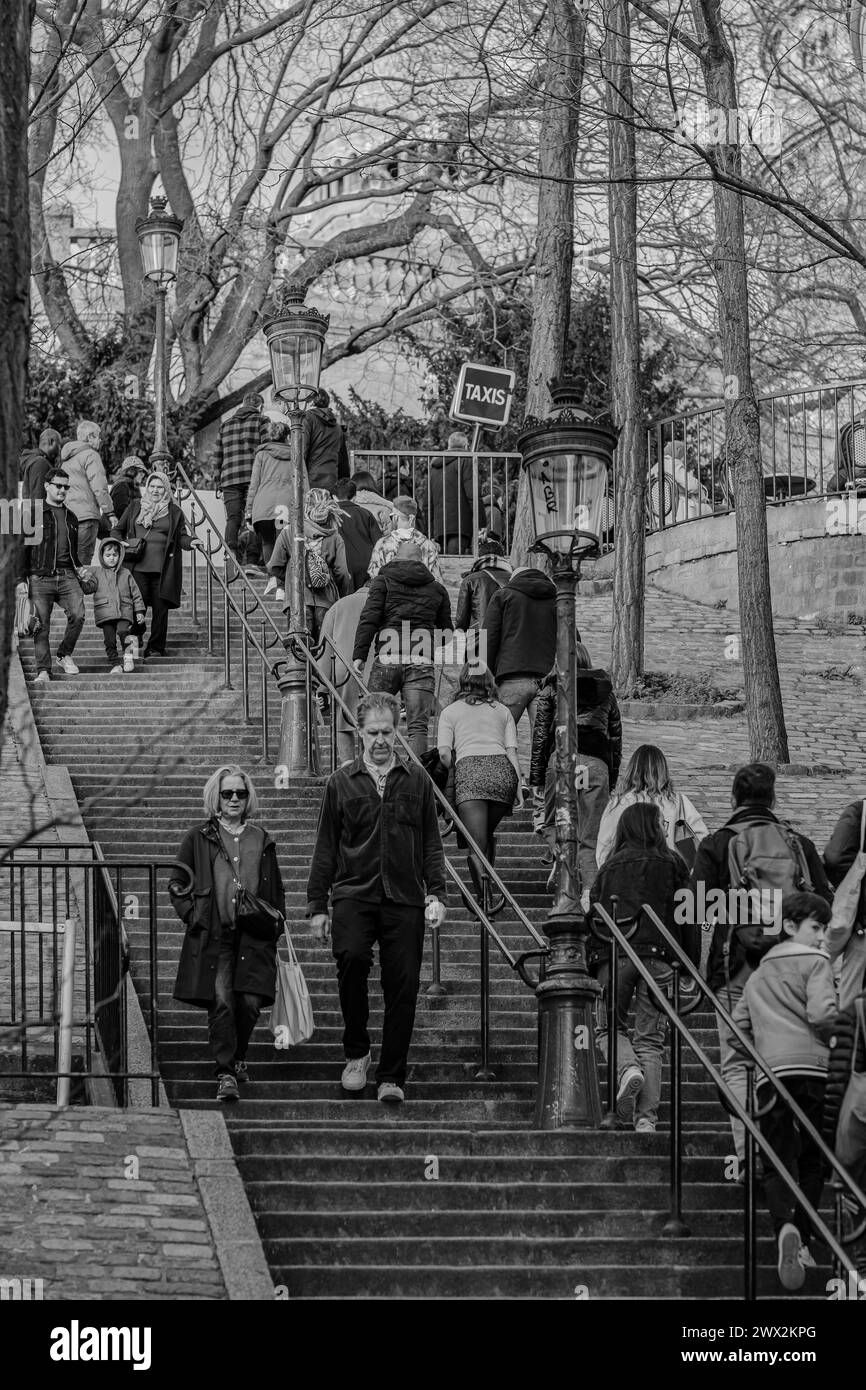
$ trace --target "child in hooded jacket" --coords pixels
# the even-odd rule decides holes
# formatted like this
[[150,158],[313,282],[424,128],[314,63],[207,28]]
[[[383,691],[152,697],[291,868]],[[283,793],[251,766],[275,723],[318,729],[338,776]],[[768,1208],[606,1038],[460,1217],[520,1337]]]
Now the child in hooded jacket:
[[[118,540],[107,538],[98,545],[94,563],[87,572],[96,585],[93,595],[94,622],[102,630],[106,654],[112,673],[132,673],[133,669],[138,647],[137,639],[129,634],[134,620],[140,624],[144,622],[146,612],[139,589],[129,569],[121,565],[122,547]],[[122,665],[118,645],[118,638],[123,648]]]
[[[823,942],[832,911],[825,899],[810,891],[784,895],[781,907],[783,937],[762,956],[732,1014],[733,1021],[747,1035],[774,1075],[778,1076],[817,1131],[821,1131],[829,1056],[828,1045],[838,1013],[831,963]],[[784,1288],[793,1291],[803,1286],[806,1269],[816,1267],[808,1247],[812,1227],[804,1208],[797,1203],[777,1170],[765,1160],[765,1193],[778,1245],[778,1274]],[[821,1200],[825,1175],[822,1151],[782,1100],[778,1100],[759,1120],[761,1132],[794,1178],[814,1210]],[[756,1095],[758,1111],[770,1098],[771,1084],[759,1079]],[[758,924],[753,931],[766,935],[765,929]]]

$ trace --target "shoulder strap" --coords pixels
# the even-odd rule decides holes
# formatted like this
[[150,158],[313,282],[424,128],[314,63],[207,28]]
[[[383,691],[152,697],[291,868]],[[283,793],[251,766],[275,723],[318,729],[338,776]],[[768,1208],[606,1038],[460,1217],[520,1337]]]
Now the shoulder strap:
[[236,886],[240,890],[245,891],[242,883],[239,879],[229,856],[226,850],[219,827],[217,825],[218,844],[218,848],[229,867],[231,873]]

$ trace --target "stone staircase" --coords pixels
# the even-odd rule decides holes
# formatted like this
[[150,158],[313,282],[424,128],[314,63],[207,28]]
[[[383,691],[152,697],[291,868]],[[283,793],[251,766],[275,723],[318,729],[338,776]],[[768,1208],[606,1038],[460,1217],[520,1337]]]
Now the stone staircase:
[[[280,715],[275,690],[270,708],[271,762],[260,762],[258,667],[252,663],[251,724],[244,723],[240,686],[240,643],[233,640],[233,690],[223,690],[223,656],[207,653],[203,631],[184,608],[170,618],[169,656],[125,677],[109,675],[88,599],[88,622],[75,655],[82,673],[29,689],[47,760],[67,764],[89,833],[109,855],[173,858],[184,830],[201,818],[201,786],[218,763],[238,761],[249,769],[260,793],[262,821],[277,838],[295,944],[313,997],[317,1031],[309,1043],[287,1052],[276,1051],[263,1021],[257,1029],[248,1058],[253,1079],[226,1120],[275,1281],[292,1298],[729,1298],[741,1294],[741,1189],[724,1176],[731,1139],[714,1093],[697,1064],[684,1067],[686,1215],[694,1235],[674,1242],[660,1235],[667,1213],[667,1136],[596,1132],[539,1133],[531,1130],[536,1072],[535,999],[492,947],[492,1081],[479,1082],[479,930],[454,892],[441,939],[446,998],[426,997],[430,960],[425,963],[405,1104],[396,1111],[377,1105],[372,1085],[362,1098],[341,1095],[341,1025],[333,960],[304,930],[305,884],[321,787],[298,781],[285,790],[272,786]],[[215,1085],[203,1014],[170,999],[183,930],[162,890],[159,899],[159,1056],[170,1103],[179,1107],[212,1107]],[[498,867],[532,920],[542,925],[548,899],[538,846],[525,811],[505,822],[499,837]],[[129,921],[133,976],[140,996],[148,997],[145,911],[140,922]],[[761,1293],[777,1294],[768,1226],[761,1221]],[[523,930],[505,915],[499,929],[514,952],[530,947]],[[715,1031],[707,1014],[692,1015],[698,1039],[716,1056]],[[382,1003],[376,966],[371,981],[371,1033],[381,1030]],[[822,1295],[828,1270],[810,1274],[804,1294]],[[20,648],[28,678],[34,673],[29,642]],[[140,891],[145,881],[125,875],[124,893]],[[669,1114],[666,1072],[660,1125]]]

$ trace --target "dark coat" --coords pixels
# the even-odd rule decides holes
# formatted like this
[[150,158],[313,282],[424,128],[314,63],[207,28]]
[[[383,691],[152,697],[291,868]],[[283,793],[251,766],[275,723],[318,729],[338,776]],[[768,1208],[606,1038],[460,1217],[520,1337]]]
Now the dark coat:
[[365,660],[372,642],[382,630],[399,634],[402,646],[403,622],[407,623],[411,636],[419,632],[432,633],[436,630],[449,632],[453,630],[448,592],[443,585],[433,579],[428,569],[420,561],[395,560],[384,566],[371,582],[356,634],[353,655],[354,660]]
[[[182,593],[182,552],[191,549],[191,539],[182,510],[175,502],[169,502],[169,528],[160,579],[159,598],[171,609],[179,607]],[[112,537],[124,540],[134,540],[136,536],[136,524],[141,508],[141,497],[132,502],[118,522],[116,530],[112,532]],[[129,563],[130,570],[135,576],[135,563]]]
[[[637,854],[631,851],[621,851],[607,858],[590,891],[590,903],[598,902],[613,916],[611,897],[618,897],[617,919],[629,918],[640,912],[638,927],[630,942],[639,956],[669,959],[671,954],[668,945],[656,927],[641,909],[645,903],[653,909],[696,966],[700,964],[701,938],[700,925],[680,924],[676,920],[678,901],[675,894],[689,886],[689,871],[681,857],[674,852]],[[592,934],[588,943],[588,963],[595,967],[609,956],[609,947]]]
[[510,579],[511,569],[501,556],[490,555],[481,557],[463,578],[458,595],[455,618],[455,628],[464,631],[481,626],[491,599]]
[[[214,886],[213,865],[220,851],[220,836],[214,819],[191,829],[183,839],[176,862],[187,865],[194,875],[191,895],[184,895],[185,881],[179,879],[169,882],[169,892],[174,908],[186,927],[173,997],[185,1003],[205,1007],[212,1002],[220,947],[220,921]],[[239,992],[258,994],[268,1003],[274,1000],[276,980],[276,947],[279,935],[272,942],[257,940],[241,932],[234,979],[234,989]],[[257,896],[285,914],[285,896],[274,840],[265,832]]]
[[45,479],[56,465],[40,449],[26,449],[21,456],[19,470],[22,481],[22,497],[29,499],[45,499]]
[[141,490],[133,480],[123,475],[110,487],[110,494],[115,516],[120,518],[130,505],[141,497]]
[[310,488],[325,488],[332,492],[339,476],[346,476],[341,470],[346,468],[346,456],[343,430],[330,407],[310,407],[305,413],[303,440],[304,456]]
[[340,531],[344,542],[346,554],[346,564],[355,590],[360,589],[366,581],[368,567],[373,548],[382,535],[382,531],[371,512],[354,501],[340,500],[340,507],[346,515],[340,522]]
[[[608,672],[599,668],[590,670],[582,669],[577,672],[577,739],[578,753],[597,757],[607,764],[610,788],[614,787],[618,778],[622,754],[622,727],[620,711]],[[531,749],[530,784],[537,787],[544,784],[547,768],[555,746],[556,706],[556,681],[548,677],[539,693]]]
[[[731,886],[728,859],[729,842],[744,820],[779,820],[767,806],[745,805],[738,808],[723,827],[703,839],[699,845],[692,873],[691,886],[696,895],[702,880],[706,894],[715,889],[728,890]],[[707,966],[707,982],[714,991],[719,989],[726,983],[725,950],[729,940],[729,925],[718,921],[715,925]],[[815,845],[803,834],[796,831],[806,862],[814,891],[831,903],[832,892]],[[727,973],[732,980],[747,963],[746,950],[738,934],[735,930],[730,936]]]
[[[470,543],[476,529],[474,506],[471,459],[451,457],[433,459],[430,466],[429,482],[431,535],[444,549],[447,536],[459,536]],[[481,519],[479,524],[483,526],[484,510],[479,499]]]
[[[18,578],[28,578],[34,575],[43,577],[52,573],[56,567],[56,553],[57,537],[52,507],[46,504],[42,509],[42,537],[38,544],[21,546],[19,551],[21,570]],[[78,520],[68,507],[64,507],[72,566],[77,571],[79,567],[78,550]]]
[[[860,832],[863,800],[858,800],[845,807],[839,818],[824,852],[823,858],[829,880],[835,889],[852,866],[860,847]],[[866,925],[866,877],[864,879],[861,890],[857,918],[858,926]]]
[[539,570],[526,570],[513,576],[505,586],[492,596],[486,610],[483,625],[486,636],[486,661],[496,680],[519,676],[545,677],[554,665],[556,649],[556,586]]
[[[849,1008],[837,1015],[829,1042],[830,1049],[827,1082],[825,1091],[823,1125],[825,1138],[830,1147],[834,1149],[839,1113],[851,1073],[851,1064],[856,1025],[855,1000]],[[866,1071],[866,1040],[861,1029],[855,1066],[857,1071]],[[866,991],[858,996],[866,1007]]]

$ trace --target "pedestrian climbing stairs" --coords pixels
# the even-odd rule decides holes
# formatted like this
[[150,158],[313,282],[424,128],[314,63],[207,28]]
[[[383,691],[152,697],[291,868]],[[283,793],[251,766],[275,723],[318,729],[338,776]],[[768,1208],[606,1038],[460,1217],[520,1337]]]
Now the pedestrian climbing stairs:
[[[204,625],[195,625],[188,605],[171,616],[167,656],[128,676],[109,675],[88,599],[88,623],[75,654],[82,673],[30,689],[46,759],[68,767],[88,831],[108,856],[173,858],[184,831],[200,819],[202,784],[220,762],[239,762],[250,770],[261,798],[261,819],[277,840],[297,950],[312,993],[317,1030],[308,1044],[277,1052],[262,1021],[249,1052],[251,1082],[225,1118],[275,1282],[294,1298],[728,1298],[742,1292],[740,1189],[730,1178],[730,1136],[713,1090],[696,1063],[684,1067],[685,1213],[693,1235],[673,1241],[660,1234],[667,1215],[667,1136],[615,1132],[535,1132],[532,1127],[536,1069],[536,1008],[533,996],[492,949],[492,1081],[479,1081],[479,937],[465,906],[453,896],[441,939],[445,998],[428,997],[428,952],[403,1107],[379,1107],[372,1084],[362,1098],[341,1095],[341,1026],[333,961],[304,930],[305,883],[322,787],[297,781],[284,790],[273,786],[279,719],[277,692],[271,691],[271,760],[261,762],[259,681],[251,681],[250,722],[245,722],[240,682],[240,639],[234,631],[231,689],[225,689],[221,638],[208,653]],[[183,930],[164,893],[159,894],[159,1056],[169,1100],[176,1107],[211,1107],[215,1086],[203,1012],[177,1004],[170,998]],[[548,901],[539,848],[524,810],[501,827],[497,866],[531,919],[541,927]],[[147,998],[147,931],[129,921],[133,974],[139,994]],[[768,1227],[762,1223],[760,1293],[776,1294]],[[715,1056],[715,1031],[707,1014],[692,1015],[699,1041]],[[499,929],[516,954],[531,944],[507,915]],[[371,1033],[381,1029],[382,1006],[375,966],[371,984]],[[811,1272],[804,1293],[822,1296],[828,1269]],[[21,642],[21,655],[29,680],[34,674],[31,643]],[[602,626],[610,600],[586,598]],[[660,1125],[669,1118],[666,1075]]]

